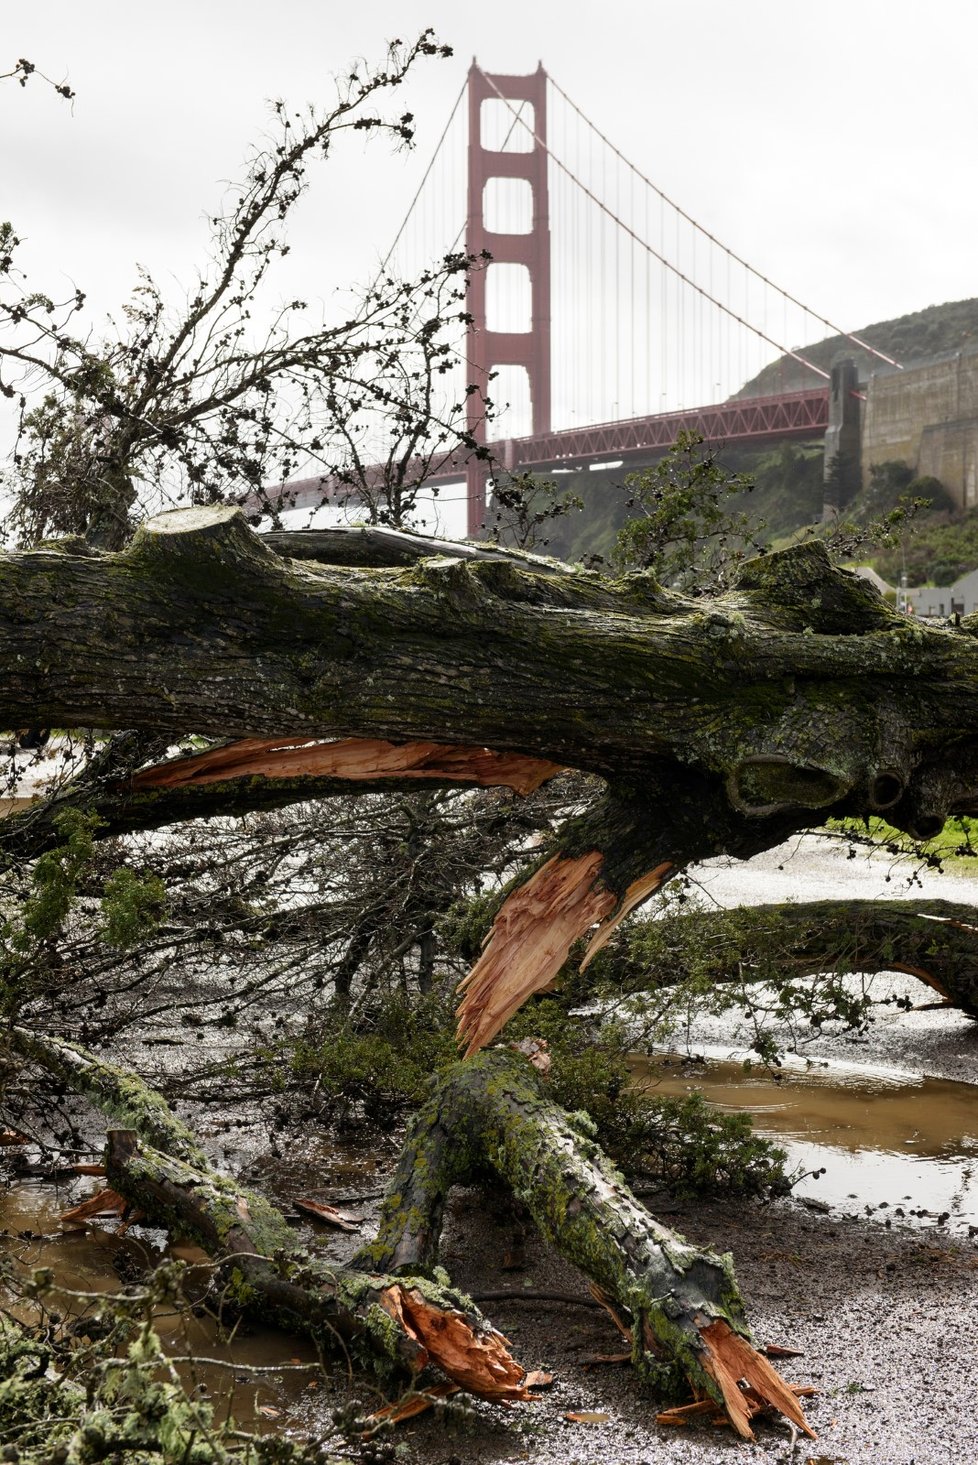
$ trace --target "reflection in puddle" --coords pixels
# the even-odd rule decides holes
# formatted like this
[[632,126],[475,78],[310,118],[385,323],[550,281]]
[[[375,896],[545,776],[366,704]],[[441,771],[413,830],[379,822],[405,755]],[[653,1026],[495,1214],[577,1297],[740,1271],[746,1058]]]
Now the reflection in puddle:
[[884,1216],[912,1219],[911,1212],[926,1211],[929,1225],[944,1214],[952,1227],[978,1226],[978,1095],[973,1084],[942,1080],[917,1079],[902,1073],[838,1064],[806,1070],[786,1068],[777,1082],[756,1068],[746,1073],[741,1063],[714,1059],[693,1063],[676,1056],[633,1060],[637,1081],[660,1095],[684,1095],[698,1089],[709,1103],[724,1111],[750,1112],[758,1132],[773,1137],[788,1151],[789,1168],[826,1169],[823,1177],[801,1181],[794,1194],[821,1200],[848,1212],[879,1206]]
[[[281,1429],[281,1416],[292,1414],[300,1403],[312,1402],[323,1383],[315,1349],[311,1341],[250,1323],[237,1327],[231,1340],[213,1316],[158,1311],[153,1322],[168,1354],[175,1359],[191,1358],[193,1362],[176,1364],[186,1386],[199,1397],[210,1399],[221,1415],[226,1408],[241,1427],[259,1432]],[[101,1226],[62,1231],[59,1215],[82,1194],[79,1190],[36,1181],[18,1183],[0,1195],[0,1256],[18,1258],[27,1273],[34,1267],[51,1267],[58,1287],[85,1293],[121,1292],[129,1280],[161,1261],[161,1252],[136,1236],[119,1236]],[[66,1315],[87,1310],[89,1304],[78,1300],[63,1307]],[[169,1248],[167,1253],[192,1261],[187,1248]],[[268,1370],[259,1376],[242,1372],[245,1364]],[[195,1296],[192,1270],[185,1283],[188,1296]],[[29,1318],[18,1303],[10,1311]]]

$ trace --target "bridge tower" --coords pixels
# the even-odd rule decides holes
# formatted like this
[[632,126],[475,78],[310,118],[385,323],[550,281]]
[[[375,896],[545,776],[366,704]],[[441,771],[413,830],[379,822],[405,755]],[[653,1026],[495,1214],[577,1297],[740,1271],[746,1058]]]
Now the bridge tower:
[[823,520],[832,520],[849,504],[861,487],[862,480],[861,457],[861,398],[856,362],[849,357],[832,362],[828,399],[828,426],[825,434]]
[[[496,366],[509,365],[525,368],[529,382],[533,435],[544,435],[551,430],[550,279],[550,240],[547,160],[547,79],[541,63],[529,76],[486,74],[474,61],[468,75],[469,123],[466,252],[479,260],[484,250],[491,256],[491,264],[478,263],[470,273],[466,306],[471,319],[467,335],[468,382],[477,389],[468,396],[467,430],[478,445],[485,445],[487,438],[482,400],[493,395],[488,375]],[[518,332],[489,330],[486,313],[486,276],[496,262],[525,265],[531,281],[531,318],[528,330]],[[485,228],[485,184],[497,177],[525,179],[532,189],[532,225],[529,233],[500,233]],[[494,99],[531,104],[532,149],[528,151],[495,150],[483,146],[483,102]],[[486,472],[483,460],[473,458],[467,463],[468,535],[476,538],[484,524]],[[527,135],[521,123],[514,120],[514,131]]]

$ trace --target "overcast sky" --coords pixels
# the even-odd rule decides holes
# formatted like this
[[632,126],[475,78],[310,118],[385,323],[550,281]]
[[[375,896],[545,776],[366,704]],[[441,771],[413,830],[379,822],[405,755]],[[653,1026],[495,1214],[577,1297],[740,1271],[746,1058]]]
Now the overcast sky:
[[592,3],[498,0],[491,4],[372,0],[340,5],[327,0],[174,0],[159,6],[120,0],[37,0],[33,6],[2,3],[4,57],[25,56],[78,92],[72,109],[39,86],[0,88],[0,119],[4,141],[0,210],[25,234],[37,284],[70,277],[89,290],[94,308],[116,307],[133,277],[134,262],[184,279],[204,240],[204,218],[264,123],[266,98],[279,95],[296,104],[329,95],[329,76],[355,55],[377,56],[387,38],[433,25],[457,56],[425,67],[407,100],[420,121],[416,159],[391,159],[384,144],[352,140],[343,157],[316,177],[296,241],[308,293],[323,295],[368,271],[396,224],[473,55],[489,70],[530,71],[539,60],[636,164],[722,239],[824,313],[850,327],[978,292],[978,116],[978,9],[959,0],[821,0],[817,6],[781,0],[656,0]]
[[124,301],[141,262],[174,294],[189,284],[207,239],[206,220],[266,123],[269,97],[296,105],[332,98],[331,76],[354,57],[381,58],[386,40],[432,27],[456,56],[424,65],[402,96],[419,123],[416,153],[396,156],[383,141],[352,134],[318,173],[295,221],[282,298],[295,294],[330,309],[343,287],[368,279],[401,219],[474,55],[487,70],[521,73],[543,66],[638,167],[728,246],[822,314],[850,329],[941,302],[978,295],[978,83],[978,8],[956,0],[821,0],[815,5],[782,0],[603,0],[597,3],[497,0],[491,4],[374,0],[339,5],[329,0],[174,0],[155,6],[131,0],[36,0],[32,7],[1,0],[3,72],[22,55],[78,93],[70,108],[41,84],[0,86],[0,211],[26,240],[20,258],[33,286],[54,294],[76,283],[87,291],[93,330]]

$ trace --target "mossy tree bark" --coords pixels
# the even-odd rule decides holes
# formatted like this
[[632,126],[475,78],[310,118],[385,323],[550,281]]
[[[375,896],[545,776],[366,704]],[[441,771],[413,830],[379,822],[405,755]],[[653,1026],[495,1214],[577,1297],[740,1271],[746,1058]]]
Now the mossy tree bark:
[[132,1127],[109,1131],[105,1172],[112,1190],[152,1220],[196,1241],[215,1259],[224,1297],[239,1309],[252,1310],[286,1328],[308,1332],[328,1346],[338,1340],[381,1371],[403,1379],[418,1376],[430,1363],[457,1385],[494,1402],[513,1402],[531,1397],[524,1383],[525,1371],[510,1355],[505,1341],[462,1293],[422,1275],[407,1278],[332,1266],[299,1244],[284,1215],[260,1194],[213,1170],[194,1138],[157,1093],[136,1076],[75,1045],[13,1029],[9,1042],[20,1054],[50,1071],[116,1121]]
[[785,979],[822,974],[869,974],[891,970],[913,975],[952,1006],[978,1019],[978,908],[950,900],[831,900],[763,905],[741,910],[697,911],[648,924],[649,946],[643,942],[643,927],[633,928],[612,954],[616,982],[633,992],[671,987],[694,975],[686,956],[690,949],[689,936],[695,931],[695,977],[701,982],[719,983]]
[[810,1434],[795,1393],[753,1348],[730,1257],[693,1247],[649,1216],[595,1143],[585,1116],[569,1116],[545,1097],[534,1069],[521,1054],[498,1048],[449,1069],[414,1122],[388,1193],[377,1238],[354,1258],[350,1268],[334,1268],[297,1243],[285,1217],[261,1195],[212,1170],[193,1137],[157,1094],[137,1077],[70,1044],[13,1030],[15,1048],[93,1100],[105,1112],[136,1127],[109,1131],[105,1171],[112,1188],[150,1219],[198,1242],[219,1265],[224,1297],[287,1328],[308,1331],[326,1343],[338,1339],[390,1373],[412,1377],[432,1363],[455,1384],[496,1403],[530,1398],[525,1372],[510,1356],[504,1340],[436,1268],[443,1209],[449,1188],[495,1171],[526,1204],[543,1235],[591,1278],[609,1304],[626,1314],[634,1364],[655,1377],[665,1368],[685,1376],[699,1396],[712,1397],[742,1437],[752,1438],[751,1417],[773,1407]]
[[[524,753],[617,778],[645,778],[663,759],[713,773],[726,782],[730,806],[754,819],[784,808],[814,813],[847,799],[909,821],[915,788],[923,808],[974,801],[978,784],[974,730],[978,699],[976,626],[939,630],[915,625],[889,609],[863,581],[831,567],[821,546],[808,545],[747,564],[736,589],[715,600],[686,600],[640,574],[613,584],[585,573],[545,574],[496,560],[431,558],[405,569],[356,570],[280,558],[250,531],[237,510],[174,510],[145,526],[125,553],[90,557],[35,550],[0,558],[0,719],[10,724],[125,726],[229,736],[373,737],[398,741],[424,739]],[[933,778],[921,789],[922,774],[939,762],[959,780]]]
[[657,1377],[665,1367],[684,1376],[697,1393],[715,1399],[739,1434],[752,1439],[751,1413],[772,1406],[810,1434],[796,1396],[752,1345],[731,1258],[691,1246],[681,1236],[658,1223],[638,1201],[595,1142],[587,1115],[570,1116],[545,1097],[538,1075],[522,1055],[496,1047],[448,1070],[416,1117],[388,1190],[377,1239],[355,1259],[362,1267],[411,1271],[436,1265],[445,1199],[451,1187],[494,1171],[527,1207],[542,1235],[596,1284],[601,1295],[624,1314],[631,1337],[632,1362],[642,1371]]
[[[424,558],[403,568],[358,569],[282,557],[250,531],[237,510],[179,510],[146,524],[124,554],[100,555],[34,551],[0,559],[0,721],[16,725],[84,725],[255,739],[363,739],[374,746],[434,743],[589,770],[608,780],[607,799],[568,827],[528,883],[505,904],[464,999],[461,1029],[472,1051],[488,1041],[515,1005],[550,980],[573,940],[601,921],[600,940],[670,872],[712,853],[751,854],[833,814],[879,813],[916,835],[934,834],[949,813],[978,807],[978,621],[941,629],[919,626],[891,611],[864,581],[830,566],[824,548],[813,543],[747,563],[734,590],[713,600],[687,600],[640,574],[617,582],[481,554]],[[135,789],[153,823],[165,797],[181,807],[243,807],[249,782],[259,802],[269,789],[241,772],[218,793],[215,783]]]

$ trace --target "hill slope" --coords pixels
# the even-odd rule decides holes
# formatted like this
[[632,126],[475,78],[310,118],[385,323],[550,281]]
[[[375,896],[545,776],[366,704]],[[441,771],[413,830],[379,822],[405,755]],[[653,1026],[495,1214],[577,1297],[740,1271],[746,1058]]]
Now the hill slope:
[[[873,324],[853,332],[872,346],[904,365],[946,353],[978,347],[978,298],[934,306],[891,320]],[[817,384],[820,379],[791,357],[783,357],[765,368],[733,395],[734,399],[804,389]],[[798,349],[809,361],[827,371],[838,355],[849,355],[856,361],[861,379],[883,364],[843,336],[833,336]]]

